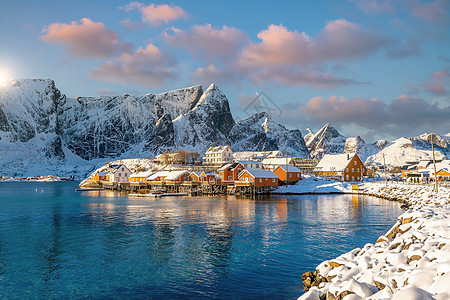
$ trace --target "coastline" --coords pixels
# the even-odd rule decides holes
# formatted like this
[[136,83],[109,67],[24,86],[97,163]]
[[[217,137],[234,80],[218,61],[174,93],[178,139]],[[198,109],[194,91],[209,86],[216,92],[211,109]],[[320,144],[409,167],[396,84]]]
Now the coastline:
[[[368,243],[361,248],[356,248],[333,259],[327,260],[318,265],[315,271],[303,274],[302,278],[305,288],[310,290],[298,298],[302,300],[326,299],[450,299],[450,293],[450,243],[450,206],[450,189],[441,187],[436,194],[431,186],[420,186],[389,183],[387,187],[382,183],[364,183],[360,185],[363,190],[362,194],[404,203],[408,209],[398,217],[397,221],[386,234],[378,238],[375,244]],[[347,187],[342,187],[343,192],[350,192]]]

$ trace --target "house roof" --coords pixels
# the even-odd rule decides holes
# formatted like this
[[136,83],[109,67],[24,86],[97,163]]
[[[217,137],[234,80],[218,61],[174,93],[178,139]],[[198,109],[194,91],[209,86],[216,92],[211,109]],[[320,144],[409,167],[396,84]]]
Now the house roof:
[[149,180],[153,180],[159,177],[167,177],[169,175],[170,171],[161,171],[157,172],[153,174],[148,177]]
[[324,155],[324,156],[316,166],[314,170],[317,171],[342,171],[347,167],[349,163],[353,158],[356,154],[352,153],[354,154],[328,154]]
[[198,177],[200,177],[203,172],[201,171],[193,171],[189,174],[192,175],[193,174],[197,176]]
[[217,146],[211,147],[205,152],[208,153],[221,153],[228,149],[229,147],[231,151],[231,148],[227,145],[223,146]]
[[180,178],[182,176],[190,172],[186,171],[187,170],[180,170],[178,171],[173,171],[169,172],[169,173],[165,178],[165,180],[176,180]]
[[431,162],[432,164],[432,161],[428,160],[422,160],[415,166],[420,167],[426,168]]
[[243,170],[238,176],[240,178],[246,172],[250,173],[248,174],[255,178],[278,178],[278,176],[274,173],[270,171],[261,169],[245,169],[247,170]]
[[225,164],[221,167],[217,170],[219,171],[223,171],[228,169],[233,165],[229,163],[230,164]]
[[115,165],[110,165],[105,169],[103,170],[109,173],[113,173],[113,174],[117,172],[118,171],[120,167],[124,167],[125,168],[129,171],[129,169],[123,164],[113,164]]
[[107,172],[100,172],[96,173],[99,175],[97,176],[105,176],[109,174],[111,172],[105,171]]
[[[301,172],[297,167],[290,165],[288,165],[287,168],[288,171],[287,172]],[[286,172],[286,165],[281,165],[276,169],[280,168],[284,170]]]
[[244,164],[263,164],[259,161],[253,160],[238,160],[239,163]]
[[272,158],[267,158],[262,161],[263,165],[285,165],[291,163],[292,160],[294,160],[290,157],[274,157]]
[[130,178],[143,177],[147,178],[148,177],[154,173],[153,171],[149,170],[141,172],[137,173],[132,173],[134,174],[130,175]]

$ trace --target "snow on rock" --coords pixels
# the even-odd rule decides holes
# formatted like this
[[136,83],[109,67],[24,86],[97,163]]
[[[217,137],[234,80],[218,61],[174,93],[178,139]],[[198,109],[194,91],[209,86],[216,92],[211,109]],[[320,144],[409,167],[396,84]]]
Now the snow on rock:
[[285,153],[291,153],[295,156],[300,157],[309,157],[308,150],[304,141],[300,130],[290,130],[281,125],[274,122],[266,111],[252,115],[248,118],[237,123],[232,129],[229,135],[233,150],[238,151],[260,151],[279,150]]
[[338,154],[343,153],[346,141],[345,137],[340,134],[337,130],[328,123],[319,130],[319,131],[309,138],[306,144],[311,156],[315,158],[321,158],[325,154]]
[[405,203],[411,208],[398,217],[396,224],[383,236],[378,239],[375,244],[367,244],[360,248],[355,249],[336,258],[322,262],[314,272],[305,273],[302,277],[304,283],[311,283],[314,287],[313,292],[307,292],[298,299],[318,299],[323,296],[333,299],[448,299],[450,295],[450,230],[450,188],[440,187],[438,194],[429,186],[418,186],[398,184],[391,184],[387,186],[379,183],[365,183],[361,186],[367,194],[400,201]]
[[[347,138],[345,144],[343,153],[356,153],[360,159],[364,162],[368,157],[375,154],[379,152],[381,148],[378,146],[378,142],[373,144],[366,144],[363,139],[359,136],[355,136],[357,137],[353,137]],[[381,142],[380,145],[384,145]]]
[[273,193],[284,194],[299,194],[322,193],[340,193],[351,192],[352,187],[350,183],[344,182],[339,182],[334,180],[321,178],[313,176],[307,175],[302,175],[302,180],[298,181],[295,185],[282,186],[276,189]]
[[[396,140],[389,145],[384,148],[378,153],[367,158],[364,164],[383,164],[383,155],[385,156],[386,164],[393,166],[402,166],[406,164],[406,162],[418,162],[421,160],[431,160],[432,156],[431,145],[429,150],[424,150],[417,146],[417,141],[413,143],[413,141],[409,139],[403,137]],[[437,149],[435,149],[436,160],[440,160],[445,159],[446,155]]]

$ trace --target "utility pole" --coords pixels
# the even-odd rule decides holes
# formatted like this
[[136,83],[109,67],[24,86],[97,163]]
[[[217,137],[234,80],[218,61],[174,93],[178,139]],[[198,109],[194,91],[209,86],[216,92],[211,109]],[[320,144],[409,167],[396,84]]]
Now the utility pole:
[[387,172],[385,160],[385,154],[383,153],[384,170],[385,176],[385,184],[387,188]]
[[432,154],[434,167],[434,173],[435,187],[436,193],[438,193],[438,189],[437,178],[436,170],[435,155],[433,141],[433,135],[431,135]]

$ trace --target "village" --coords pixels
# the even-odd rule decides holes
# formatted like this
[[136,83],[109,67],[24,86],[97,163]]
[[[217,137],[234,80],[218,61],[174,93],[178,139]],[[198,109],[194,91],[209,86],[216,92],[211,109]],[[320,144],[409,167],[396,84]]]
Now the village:
[[410,182],[431,182],[437,173],[438,180],[450,180],[450,160],[443,160],[436,163],[437,172],[434,171],[432,161],[422,161],[399,168],[393,168],[387,172],[387,166],[376,166],[366,167],[356,153],[334,154],[326,154],[319,160],[297,158],[284,154],[280,151],[238,152],[233,152],[229,145],[211,147],[207,150],[202,162],[197,161],[200,155],[183,151],[167,152],[157,155],[152,161],[151,168],[145,168],[141,167],[131,170],[123,163],[109,163],[94,172],[80,184],[80,188],[101,188],[136,193],[147,194],[153,191],[194,195],[238,194],[266,194],[281,186],[295,184],[302,179],[302,174],[308,174],[340,181],[353,182],[361,182],[370,177],[374,178],[379,173],[386,180],[391,180],[397,176]]

